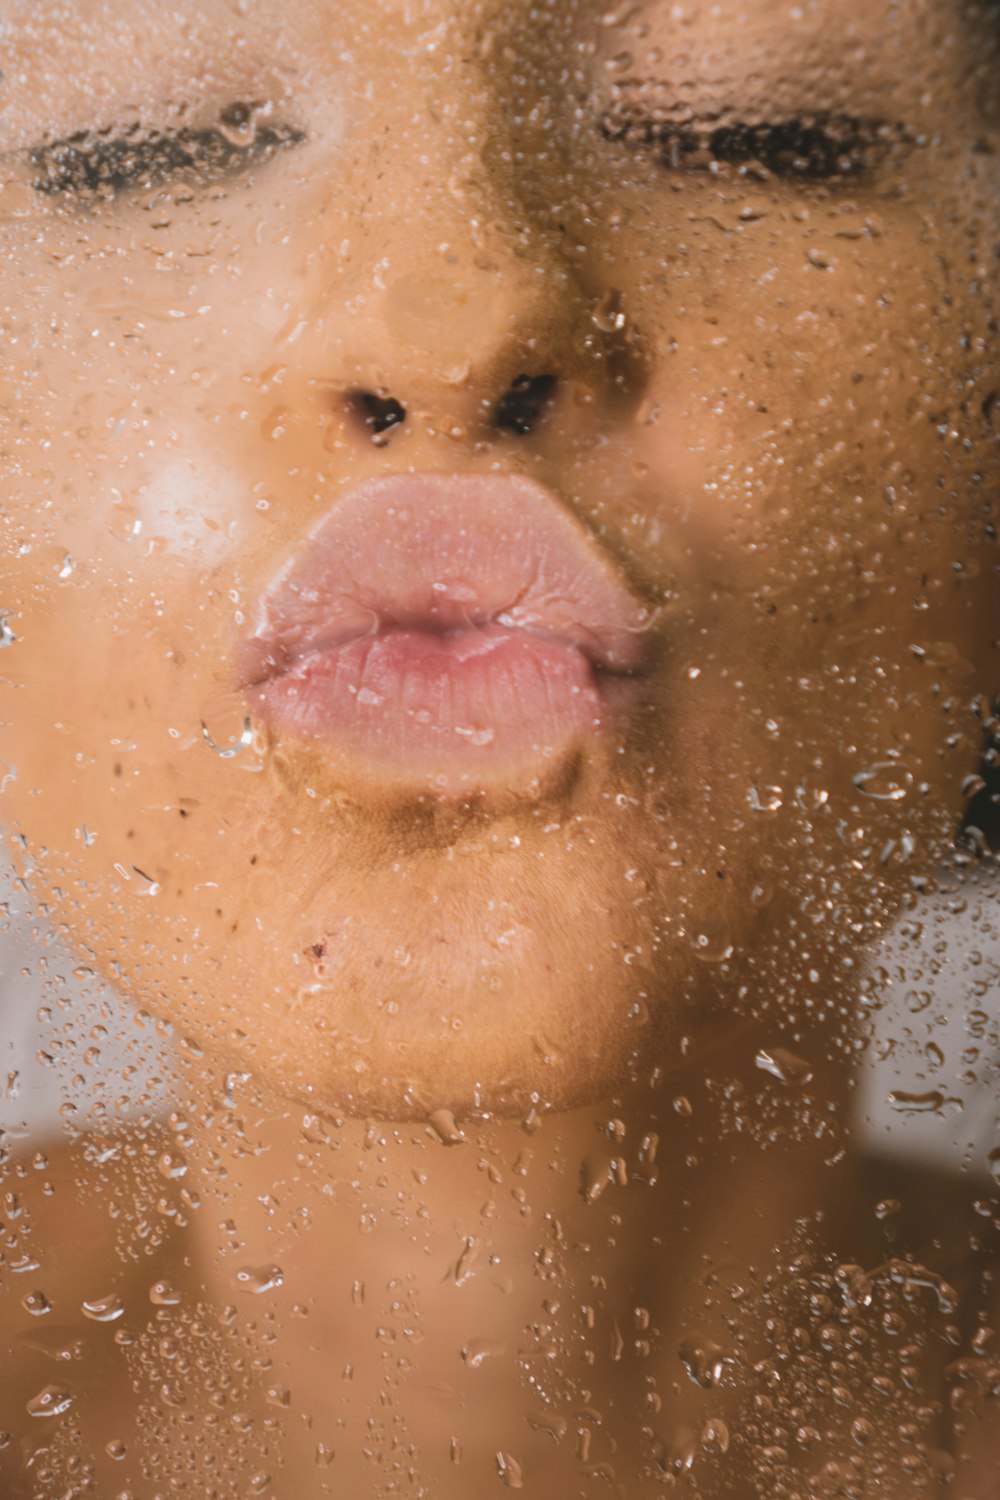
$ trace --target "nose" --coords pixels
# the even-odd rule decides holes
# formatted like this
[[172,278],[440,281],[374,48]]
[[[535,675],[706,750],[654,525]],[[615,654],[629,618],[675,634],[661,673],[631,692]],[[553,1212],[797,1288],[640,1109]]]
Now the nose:
[[449,90],[460,108],[443,109],[407,85],[400,100],[387,108],[384,98],[330,165],[315,229],[307,288],[307,324],[314,332],[313,359],[334,400],[349,404],[378,439],[405,422],[431,424],[436,430],[480,434],[486,429],[526,435],[572,383],[597,391],[609,379],[609,336],[592,314],[601,290],[586,288],[560,245],[558,226],[540,221],[519,190],[504,127],[489,99],[489,85],[478,78],[468,89]]

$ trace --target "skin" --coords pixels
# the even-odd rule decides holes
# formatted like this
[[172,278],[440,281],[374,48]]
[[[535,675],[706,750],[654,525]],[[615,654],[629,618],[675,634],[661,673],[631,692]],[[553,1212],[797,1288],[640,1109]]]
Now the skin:
[[[953,5],[814,0],[793,9],[758,0],[707,7],[425,3],[39,5],[3,0],[0,419],[0,604],[17,640],[0,658],[4,822],[40,907],[89,964],[207,1060],[197,1087],[212,1099],[226,1071],[252,1071],[267,1093],[240,1111],[241,1148],[185,1253],[213,1307],[231,1297],[231,1211],[247,1263],[280,1257],[290,1283],[314,1291],[320,1335],[287,1318],[268,1357],[292,1371],[322,1367],[333,1335],[349,1353],[330,1287],[412,1266],[410,1241],[342,1251],[357,1205],[312,1204],[323,1231],[309,1243],[257,1214],[277,1180],[312,1181],[298,1126],[302,1110],[400,1121],[444,1107],[513,1116],[648,1087],[726,1044],[751,1085],[755,1027],[780,1020],[816,1059],[844,1032],[858,956],[950,847],[978,756],[1000,625],[990,521],[1000,473],[987,400],[999,376],[987,270],[997,237],[995,55],[989,18]],[[460,803],[345,783],[321,754],[262,736],[228,759],[207,748],[202,722],[225,744],[243,718],[229,691],[233,650],[260,593],[336,496],[366,477],[409,469],[525,473],[552,486],[658,609],[651,664],[626,733],[594,744],[555,782]],[[38,193],[31,149],[88,126],[214,122],[233,99],[263,100],[306,140],[214,185],[185,177],[103,203]],[[683,101],[702,114],[781,121],[809,110],[889,122],[889,142],[852,181],[664,167],[621,121]],[[690,1241],[655,1247],[664,1347],[677,1348],[706,1256],[776,1268],[827,1153],[821,1131],[789,1170],[710,1170],[709,1128]],[[431,1224],[417,1286],[432,1310],[454,1236],[449,1205],[479,1202],[481,1175],[438,1163],[422,1200],[412,1185],[427,1143],[404,1134],[378,1189]],[[512,1210],[489,1242],[502,1263],[526,1264],[498,1322],[569,1329],[596,1260],[568,1272],[565,1308],[540,1311],[535,1245]],[[594,1118],[577,1114],[539,1154],[536,1215],[590,1238],[568,1162],[594,1151]],[[554,376],[551,402],[528,434],[497,428],[496,408],[520,374]],[[199,1104],[183,1149],[210,1185],[224,1128]],[[375,443],[352,398],[359,388],[402,403],[407,420]],[[628,1290],[647,1274],[607,1208],[608,1278]],[[483,1153],[518,1191],[522,1134],[509,1122]],[[422,1371],[455,1378],[446,1304],[422,1354]],[[662,1172],[666,1205],[690,1192],[682,1127]],[[289,1438],[292,1493],[315,1485],[312,1433]],[[522,1399],[514,1364],[497,1361],[497,1427]],[[436,1495],[455,1484],[442,1435],[427,1472]],[[600,1366],[576,1384],[598,1402],[622,1376]],[[674,1425],[705,1418],[687,1386],[676,1385]],[[383,1310],[376,1304],[356,1341],[368,1359]],[[748,1369],[764,1345],[762,1313],[743,1347]],[[532,1482],[556,1485],[539,1437]],[[649,1383],[636,1374],[620,1409],[638,1410]],[[414,1427],[437,1443],[439,1417],[415,1411]],[[646,1103],[624,1112],[638,1142]]]
[[[982,450],[981,406],[994,377],[981,269],[993,162],[973,147],[996,124],[978,108],[975,27],[960,29],[952,7],[877,9],[814,3],[786,23],[765,3],[677,20],[656,4],[607,25],[585,4],[534,12],[436,4],[393,7],[376,27],[368,6],[252,8],[130,9],[109,32],[101,10],[6,6],[4,258],[7,505],[0,594],[18,641],[4,661],[5,810],[48,911],[95,963],[179,1029],[322,1106],[400,1116],[442,1106],[518,1109],[597,1094],[714,1019],[737,1015],[749,981],[795,963],[797,911],[831,898],[848,927],[882,898],[876,849],[907,831],[922,845],[953,829],[981,732],[964,705],[995,685],[996,598],[984,522],[996,455]],[[240,758],[213,757],[199,723],[239,723],[226,694],[239,629],[274,572],[343,489],[367,475],[409,468],[525,472],[551,484],[660,608],[653,664],[628,733],[597,744],[567,779],[512,802],[364,795],[301,746],[258,739]],[[251,95],[309,138],[252,171],[206,189],[174,182],[94,206],[36,192],[28,151],[42,139],[137,117],[164,128],[181,103],[196,123]],[[933,141],[872,154],[868,173],[850,184],[666,169],[634,139],[603,140],[599,120],[672,102],[680,92],[696,111],[782,119],[809,108],[892,121],[891,131]],[[557,378],[550,409],[527,436],[495,428],[496,405],[521,372]],[[408,420],[378,446],[349,399],[361,387],[403,403]],[[898,757],[900,801],[866,797],[853,778]],[[69,44],[84,61],[69,83],[59,59]],[[603,333],[611,297],[625,327]]]

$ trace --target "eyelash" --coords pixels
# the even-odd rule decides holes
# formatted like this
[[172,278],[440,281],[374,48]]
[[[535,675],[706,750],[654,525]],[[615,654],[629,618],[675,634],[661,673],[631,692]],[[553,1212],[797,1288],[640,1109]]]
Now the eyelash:
[[716,164],[727,165],[746,173],[761,168],[771,176],[793,180],[826,181],[859,176],[871,167],[873,155],[900,137],[882,122],[820,113],[754,123],[737,121],[724,124],[709,121],[696,125],[677,125],[639,111],[630,110],[603,116],[600,130],[605,139],[654,149],[665,169],[711,171]]
[[[271,156],[276,151],[304,142],[306,133],[290,125],[259,122],[256,118],[260,105],[238,103],[230,106],[220,114],[218,127],[181,127],[172,131],[145,131],[137,123],[113,134],[114,126],[102,131],[81,130],[65,138],[34,147],[28,157],[40,173],[32,185],[43,196],[71,195],[81,199],[113,197],[136,188],[153,187],[183,173],[194,173],[203,181],[246,168]],[[233,139],[237,132],[245,132],[247,140]]]
[[[174,131],[142,133],[138,123],[115,135],[106,131],[85,130],[31,149],[30,160],[41,172],[32,185],[45,196],[110,197],[141,187],[153,187],[179,174],[196,172],[202,181],[238,171],[305,140],[305,132],[288,125],[256,122],[259,105],[237,102],[220,114],[220,127],[182,127]],[[873,153],[891,142],[894,134],[884,123],[822,113],[769,121],[677,125],[637,109],[605,113],[599,125],[604,139],[654,149],[666,170],[710,171],[717,164],[733,166],[743,172],[761,168],[778,178],[819,181],[859,176],[870,167]],[[236,141],[221,127],[244,131],[250,125],[249,140]]]

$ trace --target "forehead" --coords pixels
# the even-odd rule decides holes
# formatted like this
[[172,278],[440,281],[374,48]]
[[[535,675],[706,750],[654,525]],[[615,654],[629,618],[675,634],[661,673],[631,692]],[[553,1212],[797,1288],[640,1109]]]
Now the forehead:
[[673,87],[701,87],[707,96],[765,96],[778,82],[821,87],[824,107],[836,107],[836,92],[868,110],[888,93],[912,106],[950,88],[969,62],[971,29],[963,19],[961,0],[694,0],[317,0],[35,0],[0,0],[0,128],[38,130],[92,123],[95,106],[154,108],[183,93],[235,90],[319,91],[331,77],[371,78],[404,93],[426,76],[449,75],[449,87],[458,91],[474,78],[477,87],[515,71],[534,78],[541,89],[585,72],[629,71]]

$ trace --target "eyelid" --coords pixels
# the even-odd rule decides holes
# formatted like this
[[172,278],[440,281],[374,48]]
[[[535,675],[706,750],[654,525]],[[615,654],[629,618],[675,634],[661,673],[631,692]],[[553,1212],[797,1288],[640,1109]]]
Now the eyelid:
[[692,120],[685,110],[683,118],[623,101],[617,108],[604,111],[599,124],[605,139],[629,142],[656,149],[666,167],[677,170],[698,169],[697,155],[708,155],[713,161],[743,168],[762,167],[776,177],[794,180],[825,181],[860,177],[891,145],[915,145],[914,137],[900,124],[870,117],[853,116],[826,111],[809,111],[745,119],[727,111]]
[[114,197],[139,188],[161,184],[183,174],[196,174],[205,182],[267,160],[275,151],[305,142],[305,131],[286,122],[271,120],[268,106],[238,101],[221,110],[215,123],[145,129],[139,122],[77,131],[52,141],[41,142],[28,150],[28,160],[42,172],[31,185],[45,196],[72,194],[85,201],[97,196]]

